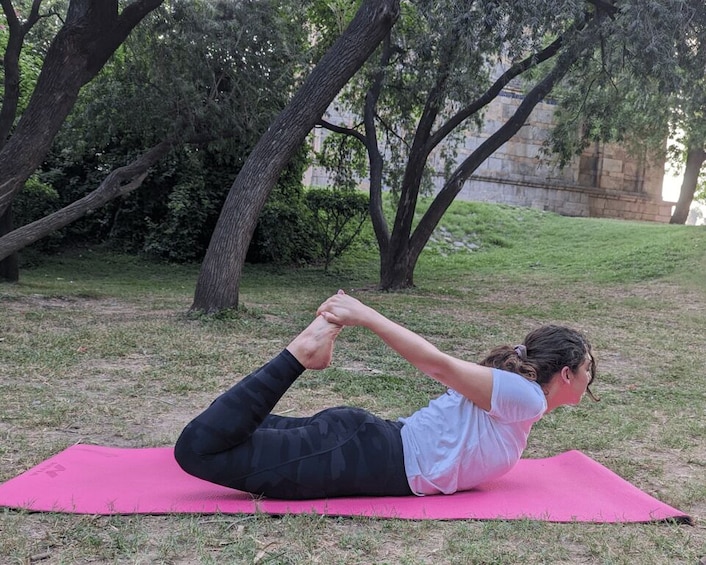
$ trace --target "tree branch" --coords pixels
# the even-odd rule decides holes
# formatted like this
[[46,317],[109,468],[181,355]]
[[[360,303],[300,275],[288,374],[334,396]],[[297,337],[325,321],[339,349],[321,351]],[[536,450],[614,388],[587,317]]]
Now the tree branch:
[[417,226],[410,240],[411,253],[419,254],[443,215],[460,191],[464,183],[479,166],[522,127],[536,105],[546,97],[553,88],[566,74],[583,52],[593,46],[597,40],[597,29],[602,19],[599,15],[592,19],[584,32],[588,36],[578,40],[577,44],[570,46],[560,54],[551,71],[527,93],[512,117],[487,139],[468,157],[460,164],[436,196]]
[[4,83],[4,90],[2,104],[0,111],[0,149],[4,145],[10,134],[16,118],[20,94],[20,84],[21,78],[20,73],[19,60],[25,37],[27,33],[39,19],[39,7],[42,0],[34,0],[29,16],[25,23],[21,24],[10,0],[0,0],[9,28],[9,35],[3,59]]
[[15,230],[0,238],[0,260],[1,260],[80,218],[90,211],[97,209],[114,199],[132,192],[142,184],[152,166],[156,163],[172,148],[174,143],[173,139],[167,139],[154,146],[132,162],[111,172],[94,191],[69,205],[49,215]]
[[377,137],[377,128],[375,122],[377,101],[380,97],[385,76],[385,69],[393,53],[389,31],[383,41],[379,64],[370,88],[366,94],[364,107],[365,145],[367,149],[370,169],[369,208],[371,219],[381,255],[385,256],[389,248],[390,238],[390,231],[383,210],[382,195],[383,159],[379,149]]
[[496,80],[486,92],[458,112],[447,121],[435,132],[429,138],[427,146],[429,152],[446,138],[457,127],[468,118],[478,112],[497,97],[505,86],[518,76],[555,56],[561,48],[567,34],[580,30],[583,24],[578,25],[574,24],[563,34],[558,37],[550,44],[542,50],[527,57],[523,60],[513,65]]
[[365,135],[352,128],[337,125],[330,122],[322,118],[317,121],[317,125],[335,133],[351,136],[359,140],[363,144],[365,145],[366,141]]

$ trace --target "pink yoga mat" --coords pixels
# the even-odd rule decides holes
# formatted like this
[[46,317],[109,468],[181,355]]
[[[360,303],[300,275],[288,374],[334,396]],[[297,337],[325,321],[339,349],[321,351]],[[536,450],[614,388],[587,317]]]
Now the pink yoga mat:
[[211,484],[192,477],[183,472],[174,461],[171,448],[125,449],[86,445],[75,445],[0,486],[0,506],[20,509],[85,514],[252,513],[285,514],[313,513],[327,515],[419,519],[531,519],[558,522],[645,522],[672,519],[691,523],[689,516],[643,492],[600,464],[578,451],[571,451],[545,459],[524,459],[509,473],[474,490],[450,495],[394,497],[355,497],[323,500],[291,501],[256,499],[245,493]]

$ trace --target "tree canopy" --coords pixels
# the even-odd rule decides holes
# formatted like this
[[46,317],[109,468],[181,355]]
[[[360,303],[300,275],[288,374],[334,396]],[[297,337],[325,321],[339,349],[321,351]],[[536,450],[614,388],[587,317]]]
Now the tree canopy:
[[[582,58],[588,57],[603,35],[613,33],[613,10],[604,10],[601,3],[575,2],[417,1],[403,2],[400,20],[373,60],[350,84],[339,101],[347,114],[354,116],[350,123],[322,120],[319,124],[337,134],[348,135],[358,140],[367,152],[371,197],[371,215],[381,255],[380,284],[383,289],[411,287],[417,259],[440,219],[473,171],[490,155],[517,132],[532,111]],[[458,144],[482,122],[484,108],[511,83],[524,89],[524,98],[517,111],[464,160],[456,162]],[[427,212],[416,222],[415,213],[418,198],[429,185],[432,165],[444,171],[444,180]],[[394,220],[390,226],[383,212],[382,193],[388,187],[398,196]]]
[[[71,0],[62,14],[52,11],[42,12],[42,0],[35,0],[31,3],[21,2],[14,6],[10,0],[3,0],[2,5],[7,31],[6,47],[3,61],[4,75],[3,99],[0,114],[0,237],[12,230],[11,205],[14,197],[34,171],[39,167],[50,148],[56,134],[76,102],[80,89],[96,75],[137,24],[163,0],[137,0],[120,7],[117,1],[101,0],[90,2]],[[43,63],[26,106],[20,115],[21,54],[29,33],[40,21],[55,21],[57,18],[62,23],[43,53]],[[16,265],[12,264],[0,273],[10,279],[17,279]],[[35,46],[43,48],[39,41]]]
[[[562,165],[592,142],[619,142],[637,154],[646,152],[658,158],[668,157],[673,163],[686,163],[684,180],[678,204],[672,218],[672,223],[685,223],[698,183],[699,171],[706,156],[706,8],[703,3],[680,0],[668,0],[657,2],[616,2],[619,9],[618,32],[603,39],[600,52],[585,61],[580,70],[568,77],[561,89],[557,125],[552,137],[552,150]],[[667,145],[667,138],[676,141],[673,145]]]
[[[93,226],[78,229],[111,230],[113,237],[122,234],[131,251],[149,249],[170,257],[197,259],[202,257],[228,188],[255,142],[290,96],[298,70],[307,54],[302,18],[295,3],[269,2],[167,2],[149,14],[117,50],[97,77],[82,88],[73,108],[53,140],[52,150],[41,166],[41,177],[54,186],[64,207],[48,217],[17,229],[0,239],[0,257],[90,213]],[[117,200],[140,187],[142,191]],[[92,212],[115,200],[98,213]]]

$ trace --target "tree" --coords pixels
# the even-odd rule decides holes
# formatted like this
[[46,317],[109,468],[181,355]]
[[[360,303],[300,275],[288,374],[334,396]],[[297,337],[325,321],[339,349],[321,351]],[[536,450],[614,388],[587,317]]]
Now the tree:
[[314,125],[344,85],[362,65],[389,32],[398,17],[399,0],[364,0],[352,21],[340,37],[325,53],[288,104],[258,142],[239,173],[228,194],[199,273],[192,310],[211,312],[238,306],[240,281],[249,243],[256,225],[257,219],[270,191],[287,163],[299,148]]
[[[9,32],[5,54],[5,81],[3,107],[0,111],[0,201],[0,236],[12,229],[11,204],[15,195],[41,163],[47,153],[56,134],[75,103],[81,87],[91,80],[139,22],[151,11],[161,4],[162,0],[136,0],[126,5],[121,11],[116,0],[70,1],[61,27],[48,48],[33,92],[21,117],[16,121],[19,96],[19,57],[27,34],[40,19],[41,0],[33,0],[26,19],[21,18],[10,0],[2,0],[2,5]],[[2,275],[11,280],[16,280],[18,276],[15,264],[9,270],[5,269]]]
[[[619,33],[605,39],[595,56],[587,60],[581,72],[571,76],[562,89],[556,127],[552,135],[551,149],[562,166],[594,141],[619,142],[637,154],[645,154],[660,159],[667,157],[673,162],[686,164],[678,203],[669,223],[684,224],[697,188],[699,176],[706,154],[706,11],[702,4],[677,0],[667,0],[662,2],[620,3]],[[669,137],[677,142],[671,147],[665,143]]]
[[706,141],[702,139],[699,143],[694,140],[690,140],[686,150],[685,168],[679,197],[672,216],[670,219],[670,224],[685,224],[688,218],[692,203],[699,185],[699,179],[703,165],[706,160]]
[[684,224],[687,220],[692,202],[697,192],[701,170],[706,159],[706,7],[702,6],[678,12],[681,21],[676,22],[684,26],[684,32],[675,43],[678,58],[676,68],[679,73],[678,83],[671,89],[668,106],[671,111],[669,122],[672,137],[681,136],[681,146],[673,160],[683,162],[685,166],[683,179],[677,204],[670,220],[671,224]]
[[[228,187],[246,154],[285,103],[304,55],[302,20],[295,10],[302,4],[261,0],[235,3],[200,1],[173,1],[152,12],[115,53],[98,77],[85,87],[55,140],[50,157],[43,165],[43,177],[58,190],[65,207],[55,213],[0,238],[0,258],[93,211],[94,225],[112,224],[111,234],[127,233],[144,247],[170,254],[170,258],[197,258],[201,235],[212,230]],[[117,203],[98,213],[97,208],[117,199]],[[124,197],[141,186],[140,195]]]
[[[353,125],[320,121],[321,125],[335,133],[356,137],[368,154],[370,183],[370,212],[380,252],[380,287],[388,291],[413,286],[413,275],[417,261],[432,232],[471,174],[495,151],[521,128],[535,106],[546,97],[578,61],[590,53],[603,35],[611,33],[615,9],[607,2],[561,2],[434,1],[419,0],[405,4],[406,9],[393,34],[385,40],[376,60],[341,99],[341,104],[355,117]],[[456,148],[468,131],[480,124],[484,108],[511,83],[519,86],[523,76],[525,81],[525,96],[514,114],[462,162],[456,163]],[[428,209],[415,226],[415,215],[418,198],[428,185],[431,158],[440,161],[445,172],[444,181]],[[383,212],[382,190],[387,185],[398,198],[392,230]]]

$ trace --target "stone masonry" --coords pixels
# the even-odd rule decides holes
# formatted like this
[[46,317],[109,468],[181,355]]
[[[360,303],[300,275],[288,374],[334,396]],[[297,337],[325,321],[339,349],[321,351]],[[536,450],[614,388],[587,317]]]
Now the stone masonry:
[[[542,148],[552,126],[555,105],[550,100],[537,105],[527,122],[514,137],[487,159],[465,183],[458,197],[464,200],[492,202],[538,208],[569,216],[600,217],[663,222],[669,222],[673,203],[662,201],[662,186],[664,174],[664,162],[653,162],[633,157],[618,145],[598,143],[588,149],[561,170],[542,157]],[[522,99],[522,95],[507,88],[487,109],[482,130],[476,134],[467,136],[458,153],[458,164],[468,156],[512,115]],[[325,171],[314,168],[306,172],[305,183],[312,185],[325,185],[328,181]],[[324,133],[317,129],[313,145],[317,147]],[[438,191],[444,180],[440,174],[434,181]],[[341,116],[328,116],[333,122],[341,123]],[[431,164],[439,171],[443,167],[432,159]]]

